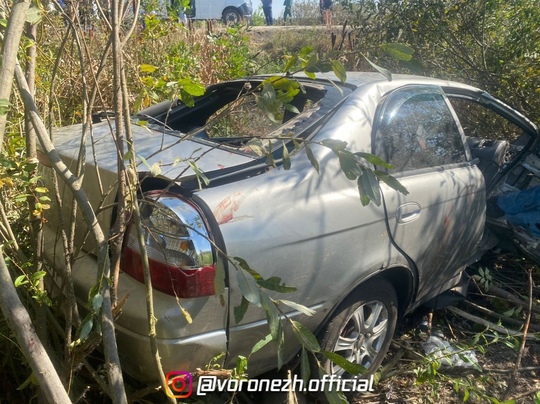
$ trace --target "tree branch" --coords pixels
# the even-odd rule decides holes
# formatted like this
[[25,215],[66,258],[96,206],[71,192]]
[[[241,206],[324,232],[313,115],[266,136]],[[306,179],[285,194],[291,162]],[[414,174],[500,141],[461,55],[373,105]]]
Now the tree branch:
[[3,313],[11,328],[15,335],[20,347],[32,370],[48,402],[53,403],[72,403],[49,357],[36,333],[33,325],[26,309],[20,300],[12,281],[1,250],[0,251],[0,284],[2,288],[2,293],[0,293],[0,305]]

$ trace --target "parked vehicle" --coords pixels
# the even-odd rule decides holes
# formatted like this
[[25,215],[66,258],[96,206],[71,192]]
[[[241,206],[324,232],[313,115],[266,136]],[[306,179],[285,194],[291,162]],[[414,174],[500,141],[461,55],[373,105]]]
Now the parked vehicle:
[[[264,76],[212,85],[190,108],[177,102],[164,102],[139,113],[133,128],[136,153],[145,159],[139,167],[141,186],[139,201],[152,274],[158,345],[165,372],[176,370],[193,371],[225,352],[224,366],[233,367],[238,355],[247,355],[255,344],[270,332],[263,309],[250,304],[241,321],[235,322],[235,309],[243,303],[237,268],[225,257],[240,257],[266,279],[274,278],[297,289],[285,295],[271,294],[309,307],[316,312],[312,317],[281,304],[288,317],[299,321],[318,335],[322,347],[373,370],[380,365],[390,344],[398,319],[458,284],[465,266],[477,258],[486,232],[486,204],[511,191],[537,186],[539,161],[535,154],[538,128],[519,112],[481,90],[464,84],[422,77],[395,75],[390,82],[378,73],[348,73],[346,85],[336,79],[296,77],[302,89],[289,108],[278,111],[281,121],[276,122],[257,106],[257,91]],[[123,369],[145,382],[158,379],[150,349],[140,250],[134,230],[129,229],[124,243],[123,264],[118,287],[119,296],[127,298],[115,323]],[[396,177],[409,193],[403,194],[381,181],[381,203],[362,206],[356,182],[347,179],[333,151],[322,144],[327,140],[344,140],[352,153],[373,153],[391,164],[392,168],[374,167]],[[83,186],[95,208],[112,205],[117,177],[117,154],[108,122],[94,124]],[[92,245],[81,219],[75,243],[84,249],[72,270],[77,296],[84,302],[96,280],[97,267]],[[54,136],[56,147],[69,166],[80,147],[81,125],[59,129]],[[61,268],[63,256],[56,226],[59,222],[52,208],[46,225],[47,261]],[[255,376],[276,367],[276,347],[270,344],[249,358],[249,375]],[[299,344],[286,326],[284,359],[291,362],[299,352]],[[100,210],[100,222],[107,231],[113,218],[114,208]],[[346,377],[342,368],[326,361],[327,370]],[[204,172],[210,183],[200,187],[196,171]],[[273,155],[273,166],[259,151],[265,146]],[[507,221],[498,216],[496,224],[511,232]],[[66,215],[72,208],[65,198],[63,208]],[[48,182],[50,174],[45,167],[43,177]],[[188,311],[193,321],[189,323],[183,311]],[[149,166],[161,168],[151,175]]]
[[228,24],[236,24],[245,21],[250,21],[252,16],[252,5],[251,0],[213,0],[207,1],[195,0],[191,0],[190,9],[187,13],[187,17],[191,19],[204,19],[222,20],[223,23]]
[[[184,12],[187,18],[199,20],[220,20],[226,24],[236,24],[245,21],[250,21],[252,16],[252,4],[251,0],[191,0],[189,9]],[[157,10],[144,10],[142,11],[155,13],[159,16],[164,17],[168,15],[167,7],[174,7],[171,0],[163,0],[158,3],[159,5]],[[179,12],[183,10],[176,10]]]

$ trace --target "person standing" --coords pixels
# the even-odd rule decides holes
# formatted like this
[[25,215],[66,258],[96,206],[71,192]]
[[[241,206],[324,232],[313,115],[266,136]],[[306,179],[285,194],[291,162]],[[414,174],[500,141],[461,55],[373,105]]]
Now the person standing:
[[262,6],[266,21],[266,24],[270,26],[271,25],[273,25],[272,8],[272,0],[262,0]]
[[323,22],[328,26],[332,26],[332,0],[320,0],[320,7],[322,15]]
[[288,16],[292,21],[292,15],[291,11],[292,5],[292,0],[285,0],[283,4],[285,6],[284,13],[284,22],[286,22]]

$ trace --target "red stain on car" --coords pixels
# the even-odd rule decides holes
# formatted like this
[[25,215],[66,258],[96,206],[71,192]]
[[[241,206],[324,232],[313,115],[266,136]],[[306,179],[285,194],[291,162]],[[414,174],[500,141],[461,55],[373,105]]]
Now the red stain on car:
[[240,203],[240,193],[235,193],[234,195],[224,198],[217,206],[213,213],[217,221],[220,225],[230,222],[234,217],[235,212],[239,209]]

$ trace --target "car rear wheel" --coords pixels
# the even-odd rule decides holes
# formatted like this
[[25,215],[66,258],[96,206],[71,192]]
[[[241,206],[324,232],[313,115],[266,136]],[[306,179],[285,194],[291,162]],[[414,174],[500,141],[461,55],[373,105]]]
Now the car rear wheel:
[[[392,285],[384,279],[376,279],[363,284],[343,301],[322,331],[321,349],[339,354],[352,363],[360,364],[368,369],[368,373],[374,373],[382,362],[389,347],[395,331],[397,320],[397,297]],[[322,363],[327,373],[346,378],[351,377],[344,369],[327,359]]]
[[224,24],[229,25],[234,25],[240,23],[242,19],[242,16],[238,10],[231,8],[227,9],[223,12],[223,14],[222,19]]

